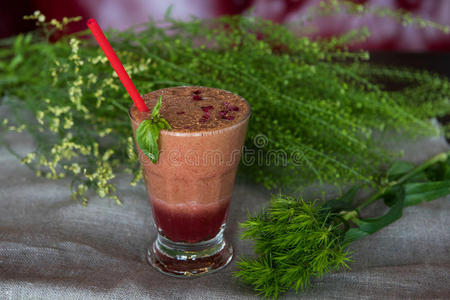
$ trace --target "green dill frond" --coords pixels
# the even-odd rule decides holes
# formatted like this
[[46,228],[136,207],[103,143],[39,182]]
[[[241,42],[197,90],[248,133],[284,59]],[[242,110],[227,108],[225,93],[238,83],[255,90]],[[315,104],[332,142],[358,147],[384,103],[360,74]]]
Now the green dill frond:
[[254,247],[258,258],[242,258],[238,263],[240,270],[234,274],[266,297],[277,298],[279,294],[292,288],[296,290],[303,290],[310,285],[310,277],[321,277],[327,273],[341,269],[349,269],[348,265],[350,253],[344,250],[342,243],[344,231],[342,229],[341,222],[333,215],[314,202],[307,202],[302,199],[296,199],[286,196],[279,195],[273,197],[269,206],[265,210],[264,219],[260,214],[255,217],[251,217],[243,226],[245,230],[241,237],[254,241]]

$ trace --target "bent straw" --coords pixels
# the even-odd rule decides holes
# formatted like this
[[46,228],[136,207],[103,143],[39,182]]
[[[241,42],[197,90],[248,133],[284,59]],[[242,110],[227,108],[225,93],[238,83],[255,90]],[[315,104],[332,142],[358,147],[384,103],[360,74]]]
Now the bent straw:
[[86,24],[89,28],[115,71],[126,90],[132,99],[134,103],[139,111],[144,112],[149,111],[149,110],[136,88],[110,44],[106,38],[103,32],[95,19],[89,19]]

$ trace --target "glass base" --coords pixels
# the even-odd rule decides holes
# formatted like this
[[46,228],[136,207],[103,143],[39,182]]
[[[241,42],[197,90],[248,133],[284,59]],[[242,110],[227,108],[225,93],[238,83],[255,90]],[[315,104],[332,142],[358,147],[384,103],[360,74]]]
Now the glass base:
[[168,275],[183,278],[203,275],[209,273],[222,269],[231,261],[233,254],[233,250],[231,244],[223,238],[223,228],[213,239],[196,243],[190,243],[174,242],[159,234],[152,246],[147,252],[147,261],[154,267],[161,272]]

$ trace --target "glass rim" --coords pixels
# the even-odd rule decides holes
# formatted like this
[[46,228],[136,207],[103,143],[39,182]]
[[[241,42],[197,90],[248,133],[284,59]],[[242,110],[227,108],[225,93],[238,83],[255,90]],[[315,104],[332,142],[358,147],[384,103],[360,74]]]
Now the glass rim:
[[[242,120],[232,125],[226,127],[215,129],[210,129],[200,130],[189,132],[190,131],[183,132],[173,131],[162,129],[161,132],[167,135],[178,136],[198,136],[213,135],[216,133],[227,131],[235,128],[248,121],[250,117],[251,113],[251,107],[247,100],[241,96],[227,90],[216,88],[211,88],[213,89],[220,90],[227,92],[236,96],[243,100],[248,106],[249,110]],[[151,93],[172,88],[188,87],[203,88],[207,88],[211,89],[210,87],[200,86],[196,86],[176,86],[164,88],[152,91]],[[133,123],[137,124],[136,119],[132,116],[131,109],[136,105],[132,102],[128,110],[128,114],[130,119]]]

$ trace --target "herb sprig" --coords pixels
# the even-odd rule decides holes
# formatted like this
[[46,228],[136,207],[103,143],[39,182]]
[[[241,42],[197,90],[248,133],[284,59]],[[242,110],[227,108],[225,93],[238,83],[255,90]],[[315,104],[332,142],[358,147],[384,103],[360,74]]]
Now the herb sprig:
[[142,152],[155,164],[156,164],[159,158],[159,153],[158,142],[160,131],[164,129],[170,130],[172,129],[168,122],[160,115],[159,111],[161,107],[162,103],[162,96],[160,96],[157,102],[152,111],[151,118],[142,121],[139,125],[136,131],[136,139],[139,146]]
[[[242,258],[238,264],[240,269],[234,275],[253,287],[255,291],[266,297],[276,298],[282,293],[290,289],[303,290],[310,285],[310,277],[320,277],[332,271],[349,269],[350,253],[346,248],[353,242],[376,232],[399,219],[402,215],[403,208],[450,195],[450,152],[438,154],[418,166],[402,161],[394,163],[387,172],[383,187],[359,205],[354,204],[358,186],[351,188],[339,198],[330,200],[323,204],[296,199],[281,195],[274,196],[268,207],[255,216],[250,215],[247,221],[241,224],[245,230],[241,238],[253,240],[257,258]],[[362,218],[360,212],[373,203],[382,199],[387,206],[387,212],[382,216],[374,218]]]

